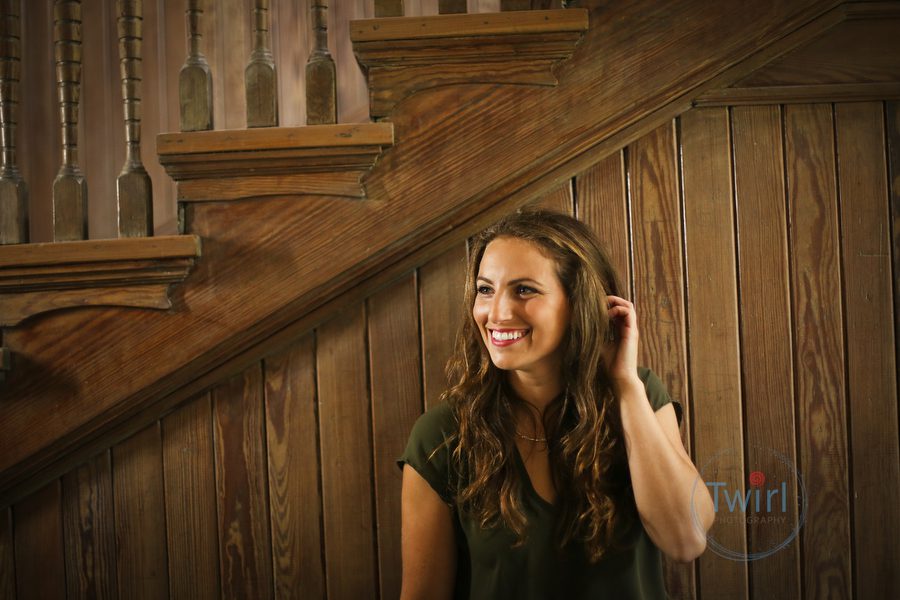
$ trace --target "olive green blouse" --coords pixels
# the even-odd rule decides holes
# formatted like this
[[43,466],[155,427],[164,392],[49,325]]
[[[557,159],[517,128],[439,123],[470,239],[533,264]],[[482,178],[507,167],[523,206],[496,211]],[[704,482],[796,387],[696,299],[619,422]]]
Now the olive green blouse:
[[[474,600],[526,599],[613,600],[666,598],[660,553],[637,518],[624,539],[626,550],[612,553],[593,566],[588,562],[580,545],[573,544],[560,551],[554,541],[554,524],[558,509],[538,495],[534,489],[519,453],[513,453],[522,482],[523,507],[528,523],[526,544],[513,548],[516,536],[504,527],[483,529],[454,506],[450,468],[451,448],[447,445],[433,453],[455,431],[456,421],[448,404],[441,404],[430,409],[419,417],[413,428],[405,451],[397,462],[400,467],[409,463],[453,509],[458,554],[455,598]],[[639,367],[639,376],[644,383],[651,406],[657,410],[672,401],[679,423],[681,419],[681,405],[672,400],[658,377],[648,369]]]

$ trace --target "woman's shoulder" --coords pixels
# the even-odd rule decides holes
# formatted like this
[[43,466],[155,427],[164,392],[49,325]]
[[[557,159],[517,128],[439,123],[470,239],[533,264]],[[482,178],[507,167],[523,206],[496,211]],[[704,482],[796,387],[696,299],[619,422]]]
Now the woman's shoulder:
[[413,436],[426,439],[440,439],[445,438],[456,430],[457,426],[457,420],[452,407],[448,402],[441,402],[430,407],[417,418],[412,431]]
[[682,405],[677,401],[673,400],[665,385],[656,373],[649,368],[642,366],[638,366],[638,375],[640,379],[644,384],[649,402],[655,411],[661,409],[667,404],[672,403],[675,410],[678,423],[680,424],[682,419]]

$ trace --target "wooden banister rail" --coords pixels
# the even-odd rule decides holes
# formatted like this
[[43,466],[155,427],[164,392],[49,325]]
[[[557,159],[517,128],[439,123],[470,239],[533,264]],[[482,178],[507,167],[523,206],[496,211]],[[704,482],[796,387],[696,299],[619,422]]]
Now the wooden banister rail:
[[15,244],[28,242],[29,237],[28,202],[26,185],[20,174],[16,164],[16,129],[18,117],[21,40],[20,12],[18,0],[3,0],[0,6],[0,45],[7,50],[5,55],[0,57],[0,244]]

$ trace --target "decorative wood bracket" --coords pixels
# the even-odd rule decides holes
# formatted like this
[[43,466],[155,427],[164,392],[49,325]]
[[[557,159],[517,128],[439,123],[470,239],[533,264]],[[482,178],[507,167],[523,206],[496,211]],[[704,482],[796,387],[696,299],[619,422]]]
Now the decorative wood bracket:
[[364,198],[366,194],[361,178],[371,170],[384,148],[393,145],[393,125],[389,123],[362,123],[354,124],[320,125],[290,128],[269,128],[161,134],[157,139],[157,149],[161,163],[177,184],[179,201],[205,201],[228,200],[263,196],[309,194]]
[[166,309],[171,307],[169,287],[184,280],[201,252],[200,237],[192,235],[139,238],[107,239],[5,246],[0,247],[0,327],[14,326],[33,315],[59,309],[89,306],[121,306]]
[[358,62],[367,69],[370,100],[370,115],[374,118],[387,116],[400,100],[418,91],[439,86],[468,83],[492,83],[555,86],[558,82],[553,70],[554,65],[570,57],[588,27],[588,11],[584,9],[565,9],[510,12],[368,19],[351,21],[351,37]]

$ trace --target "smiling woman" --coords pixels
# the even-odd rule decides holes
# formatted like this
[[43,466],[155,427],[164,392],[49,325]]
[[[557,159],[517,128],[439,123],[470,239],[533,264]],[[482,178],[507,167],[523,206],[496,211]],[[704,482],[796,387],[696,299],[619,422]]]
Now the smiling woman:
[[402,512],[403,598],[666,598],[659,551],[677,560],[692,561],[705,549],[705,535],[713,520],[713,506],[705,485],[692,497],[699,475],[683,447],[679,432],[680,410],[653,372],[636,364],[639,337],[634,306],[620,295],[616,274],[588,227],[569,216],[543,211],[515,213],[473,239],[464,302],[472,317],[464,323],[449,370],[453,384],[443,395],[444,402],[425,413],[415,424],[400,464],[403,468]]

